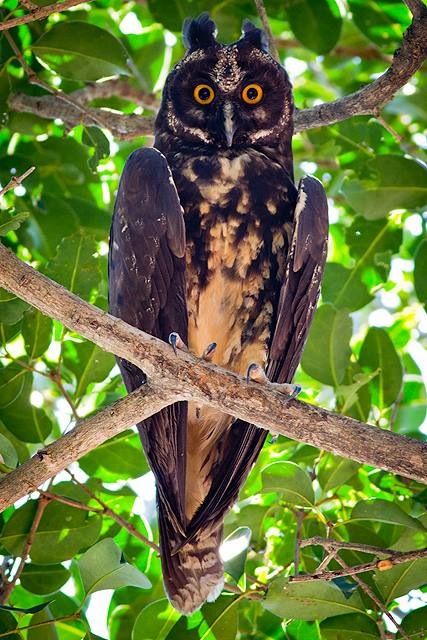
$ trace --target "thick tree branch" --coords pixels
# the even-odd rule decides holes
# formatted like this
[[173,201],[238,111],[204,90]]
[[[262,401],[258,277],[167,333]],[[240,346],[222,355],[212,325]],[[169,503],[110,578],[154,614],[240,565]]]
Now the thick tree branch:
[[248,384],[238,376],[181,351],[175,356],[170,346],[83,301],[18,259],[15,255],[0,245],[0,284],[40,310],[104,349],[130,361],[145,370],[149,382],[145,387],[98,414],[84,421],[73,430],[45,449],[41,454],[6,476],[0,484],[0,507],[4,507],[30,491],[83,454],[120,431],[153,414],[173,401],[190,399],[255,424],[260,427],[312,445],[319,448],[423,482],[427,481],[427,444],[383,430],[302,402],[291,400],[284,395],[256,383]]
[[63,0],[63,2],[59,2],[49,5],[34,8],[26,15],[10,19],[0,24],[0,31],[6,30],[24,24],[45,18],[52,14],[64,11],[72,7],[83,3],[84,2],[90,2],[93,0]]
[[[414,7],[414,19],[404,35],[401,47],[395,52],[391,65],[379,78],[354,93],[329,103],[325,103],[309,109],[297,110],[295,114],[295,131],[298,132],[317,127],[325,126],[360,115],[378,115],[381,110],[420,68],[427,56],[427,7],[412,0]],[[82,114],[77,108],[63,102],[56,96],[47,96],[39,97],[16,93],[9,98],[9,107],[16,111],[33,113],[47,119],[59,118],[72,127],[78,124],[93,125],[100,116],[107,120],[108,128],[118,139],[129,139],[153,133],[154,119],[133,115],[123,115],[101,109],[87,109]]]

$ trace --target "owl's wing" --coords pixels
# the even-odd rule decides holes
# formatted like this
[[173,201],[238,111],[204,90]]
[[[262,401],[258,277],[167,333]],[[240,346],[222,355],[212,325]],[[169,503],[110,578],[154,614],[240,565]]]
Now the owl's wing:
[[[127,161],[120,181],[110,234],[109,273],[109,308],[111,313],[134,326],[166,341],[171,331],[177,331],[183,340],[187,341],[187,317],[185,293],[185,228],[182,208],[166,158],[156,149],[145,148],[133,152]],[[182,528],[184,509],[186,403],[177,403],[160,412],[144,423],[139,430],[149,462],[156,476],[160,501],[178,530]],[[145,382],[144,372],[128,362],[120,359],[119,364],[127,388],[130,392]]]
[[279,299],[276,324],[270,348],[267,373],[270,380],[281,383],[291,382],[299,363],[317,303],[327,251],[328,229],[328,206],[325,192],[321,183],[315,177],[307,176],[300,180],[298,191],[298,198],[294,214],[294,228],[286,263],[285,276]]

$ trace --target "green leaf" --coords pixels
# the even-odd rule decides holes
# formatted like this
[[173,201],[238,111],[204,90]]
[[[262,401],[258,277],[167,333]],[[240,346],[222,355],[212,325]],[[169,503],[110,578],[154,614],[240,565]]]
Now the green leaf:
[[285,0],[285,4],[290,26],[295,35],[305,47],[319,54],[324,54],[330,51],[337,44],[341,31],[342,21],[339,8],[335,0]]
[[338,263],[328,262],[325,268],[324,278],[322,286],[322,297],[325,302],[331,303],[338,308],[345,309],[349,311],[355,311],[369,304],[375,298],[370,292],[367,284],[363,282],[361,271],[356,268],[350,269]]
[[82,139],[83,144],[93,148],[93,154],[89,161],[89,166],[92,171],[96,171],[98,165],[101,159],[107,158],[110,154],[110,145],[107,138],[100,128],[93,126],[84,128]]
[[64,21],[58,23],[52,28],[41,36],[31,48],[34,53],[45,63],[62,77],[86,82],[94,81],[119,74],[129,75],[129,70],[127,66],[127,53],[119,40],[109,32],[92,24],[76,21]]
[[[13,630],[17,628],[18,622],[11,612],[4,610],[0,610],[0,633],[5,633]],[[11,633],[6,636],[8,640],[22,640],[22,637],[20,633]]]
[[94,344],[89,342],[78,343],[71,341],[64,342],[64,363],[74,374],[77,380],[77,384],[75,392],[75,397],[80,398],[86,391],[89,384],[96,382],[102,382],[107,376],[115,364],[115,359],[113,355],[104,351]]
[[247,555],[251,538],[251,530],[247,527],[239,527],[225,538],[221,546],[221,557],[224,563],[224,570],[237,582],[239,581],[244,572]]
[[297,618],[303,620],[320,620],[333,616],[363,612],[364,606],[357,591],[350,598],[346,598],[338,587],[334,583],[323,581],[294,583],[290,582],[287,577],[282,576],[271,581],[266,597],[262,604],[265,608],[281,618]]
[[[59,636],[57,632],[56,625],[53,623],[54,619],[48,608],[46,608],[32,616],[29,624],[34,626],[34,628],[28,630],[27,635],[27,640],[59,640]],[[47,623],[39,626],[42,623]],[[52,621],[52,623],[48,622]]]
[[10,611],[28,614],[33,614],[41,611],[46,608],[49,604],[49,602],[43,602],[43,603],[29,607],[25,608],[26,607],[16,607],[8,605],[0,605],[0,609]]
[[[400,624],[410,639],[411,640],[421,640],[427,636],[427,605],[411,611],[403,618]],[[402,636],[398,632],[397,638],[401,640]]]
[[95,241],[91,237],[86,237],[80,234],[76,234],[64,239],[60,244],[56,256],[47,266],[47,275],[51,278],[65,287],[70,291],[83,298],[88,299],[90,292],[99,283],[99,274],[97,262],[93,255],[97,249]]
[[427,572],[427,558],[421,558],[404,564],[396,565],[386,571],[376,571],[374,575],[375,582],[386,604],[390,603],[395,599],[406,594],[411,590],[425,585]]
[[323,304],[316,312],[304,353],[301,364],[306,373],[325,384],[336,386],[342,381],[348,364],[351,352],[349,342],[352,335],[352,320],[346,311],[336,309],[330,304]]
[[14,447],[8,438],[4,435],[0,433],[0,472],[7,472],[17,467],[18,461],[18,456],[16,451]]
[[410,22],[409,13],[405,6],[395,2],[378,2],[375,0],[348,0],[349,7],[351,11],[354,22],[361,31],[364,34],[377,45],[392,47],[394,43],[400,44],[404,32]]
[[6,211],[0,211],[0,236],[5,236],[8,232],[16,230],[25,222],[29,216],[29,211],[20,211],[12,215]]
[[35,594],[44,596],[52,594],[59,590],[67,581],[70,576],[70,571],[60,564],[44,565],[38,565],[30,563],[26,564],[20,578],[21,585],[28,591]]
[[132,640],[166,640],[175,623],[181,618],[181,614],[176,611],[166,598],[152,602],[142,609],[135,621],[132,633]]
[[282,461],[284,462],[277,462],[267,465],[262,471],[262,481],[263,491],[273,491],[281,493],[284,500],[289,503],[305,507],[313,506],[315,498],[311,480],[306,472],[295,463]]
[[368,162],[366,168],[369,173],[369,178],[349,180],[344,183],[342,190],[346,199],[353,208],[367,219],[372,220],[384,217],[393,209],[403,209],[410,210],[424,205],[427,197],[427,170],[420,164],[414,160],[395,155],[380,155]]
[[96,544],[83,554],[78,563],[79,568],[84,588],[87,595],[94,592],[109,589],[115,589],[124,586],[133,586],[147,589],[151,587],[151,584],[144,574],[134,567],[126,563],[120,565],[121,550],[114,542],[112,538],[105,538]]
[[24,368],[17,364],[13,363],[6,367],[0,368],[0,408],[5,408],[16,402],[32,379],[32,375]]
[[51,433],[53,426],[50,419],[43,409],[32,406],[23,393],[21,398],[5,409],[0,411],[0,416],[2,421],[9,431],[23,442],[36,443],[44,442]]
[[30,309],[24,314],[24,318],[22,326],[22,334],[24,339],[26,352],[30,360],[40,357],[49,347],[52,337],[52,330],[53,324],[51,319],[35,309]]
[[371,640],[376,638],[380,638],[379,630],[377,625],[373,620],[362,614],[345,614],[345,615],[328,618],[320,623],[320,628],[323,640],[357,640]]
[[331,454],[325,454],[320,461],[317,474],[317,478],[322,488],[325,493],[335,487],[341,486],[346,483],[349,479],[353,477],[359,468],[360,464],[352,460]]
[[25,311],[29,306],[27,303],[21,300],[13,294],[4,289],[0,289],[0,321],[5,324],[14,325],[21,320]]
[[424,531],[424,527],[417,519],[412,517],[400,508],[396,503],[387,501],[380,499],[374,499],[358,502],[354,507],[351,514],[351,521],[358,520],[368,520],[374,522],[379,522],[391,524]]
[[104,482],[114,482],[118,480],[123,480],[140,477],[149,470],[141,445],[138,434],[127,431],[107,441],[89,453],[79,460],[79,465],[88,475],[101,477]]
[[379,373],[373,379],[370,384],[370,388],[373,394],[373,400],[376,405],[381,408],[389,406],[395,402],[401,389],[403,377],[402,365],[399,357],[390,338],[384,329],[376,327],[370,327],[360,350],[359,361],[360,365],[366,370]]
[[[38,564],[51,564],[61,562],[71,558],[82,549],[92,545],[97,540],[101,525],[101,519],[98,515],[89,517],[85,511],[56,502],[51,502],[46,508],[35,536],[31,551],[31,560]],[[0,544],[8,550],[11,555],[20,555],[25,544],[36,510],[36,502],[31,500],[16,510],[7,522],[0,538]]]
[[374,297],[371,291],[387,279],[390,269],[391,256],[398,252],[402,239],[402,231],[391,219],[370,221],[358,216],[346,231],[346,240],[349,246],[351,256],[356,261],[351,269],[337,263],[331,262],[327,263],[322,288],[322,295],[324,300],[332,303],[337,307],[354,311],[368,304]]
[[427,276],[426,278],[427,270],[427,239],[424,239],[419,245],[416,252],[414,260],[414,284],[416,293],[419,300],[424,305],[427,311]]
[[203,11],[209,10],[210,6],[200,0],[148,0],[148,6],[151,14],[156,21],[161,23],[164,27],[173,31],[181,31],[184,20],[190,16],[196,16]]

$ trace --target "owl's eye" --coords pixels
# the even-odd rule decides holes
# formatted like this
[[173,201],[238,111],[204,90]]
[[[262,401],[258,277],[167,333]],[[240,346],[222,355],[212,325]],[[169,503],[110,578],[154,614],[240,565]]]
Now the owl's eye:
[[206,84],[198,84],[195,88],[193,94],[194,98],[198,103],[202,105],[206,105],[210,104],[213,100],[215,96],[214,90],[210,86]]
[[242,92],[242,98],[245,103],[252,105],[258,104],[262,100],[263,96],[263,89],[259,84],[253,83],[247,85]]

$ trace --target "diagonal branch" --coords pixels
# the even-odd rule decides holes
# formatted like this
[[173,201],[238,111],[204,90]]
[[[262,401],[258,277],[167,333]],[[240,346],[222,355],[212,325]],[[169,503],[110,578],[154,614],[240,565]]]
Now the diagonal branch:
[[45,6],[36,7],[31,9],[29,13],[23,16],[12,18],[0,24],[0,31],[6,30],[24,24],[43,19],[54,13],[62,12],[72,7],[83,3],[84,2],[90,2],[93,0],[63,0],[63,2],[58,2]]
[[0,244],[0,285],[104,349],[131,362],[145,371],[149,381],[144,387],[100,413],[80,423],[71,431],[45,449],[37,456],[6,476],[0,484],[0,507],[4,507],[30,491],[74,460],[122,430],[149,416],[175,401],[190,399],[255,424],[260,427],[312,445],[319,448],[423,482],[427,481],[427,445],[419,441],[371,426],[312,405],[302,403],[256,383],[247,384],[241,377],[205,362],[187,352],[179,352],[176,357],[169,345],[90,305],[23,262]]
[[[360,115],[378,115],[381,110],[421,67],[427,56],[427,8],[416,0],[412,0],[414,16],[411,24],[405,33],[401,46],[395,53],[390,67],[377,79],[352,94],[328,103],[324,103],[309,109],[297,110],[294,117],[296,132],[323,126],[327,126]],[[72,105],[61,102],[57,96],[45,96],[39,97],[16,93],[9,98],[9,107],[14,111],[34,113],[45,119],[59,118],[72,127],[78,124],[92,125],[98,116],[106,115],[108,120],[107,128],[119,139],[130,139],[153,133],[154,119],[133,115],[125,115],[98,109],[87,109],[82,113]]]

